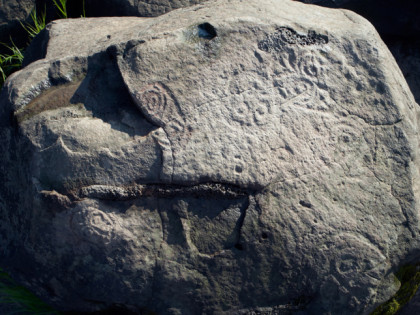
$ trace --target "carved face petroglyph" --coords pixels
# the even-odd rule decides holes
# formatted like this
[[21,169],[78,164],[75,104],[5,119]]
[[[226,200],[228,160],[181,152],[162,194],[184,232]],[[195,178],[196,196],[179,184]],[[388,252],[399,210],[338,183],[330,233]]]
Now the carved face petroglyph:
[[[335,298],[346,299],[350,309],[357,310],[372,297],[370,288],[380,286],[388,263],[381,249],[385,247],[383,239],[394,239],[396,234],[372,220],[362,220],[369,206],[382,207],[384,217],[391,211],[396,224],[405,220],[399,201],[390,190],[391,177],[378,180],[377,169],[389,174],[387,155],[387,138],[396,136],[386,130],[399,120],[399,113],[391,106],[384,112],[389,100],[386,94],[373,93],[369,87],[380,85],[382,73],[357,62],[355,56],[361,57],[360,47],[349,45],[353,57],[339,51],[339,41],[311,31],[304,35],[286,27],[233,24],[220,34],[207,22],[206,34],[193,40],[188,30],[122,47],[124,53],[100,54],[90,59],[86,76],[79,81],[62,85],[44,93],[16,113],[22,138],[30,148],[29,182],[36,195],[31,207],[35,214],[47,210],[52,215],[33,220],[34,231],[45,228],[45,237],[34,232],[33,247],[37,263],[50,259],[55,262],[46,276],[61,275],[57,281],[42,280],[52,293],[70,301],[80,295],[105,304],[106,299],[151,307],[155,301],[162,304],[205,296],[210,305],[223,304],[227,310],[234,305],[289,305],[297,299],[322,309],[315,300],[302,298],[302,294],[331,296],[328,287],[346,288]],[[363,283],[354,283],[352,270],[369,275]],[[366,105],[373,102],[378,105],[366,111]],[[350,189],[358,198],[348,197]],[[86,282],[95,283],[94,291]],[[370,149],[376,141],[376,152]]]

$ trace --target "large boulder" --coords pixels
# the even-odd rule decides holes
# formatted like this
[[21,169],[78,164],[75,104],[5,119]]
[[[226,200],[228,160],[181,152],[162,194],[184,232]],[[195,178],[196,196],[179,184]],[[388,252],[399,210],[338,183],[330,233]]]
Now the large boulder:
[[0,94],[0,263],[10,274],[60,310],[76,312],[123,308],[139,313],[147,310],[163,314],[303,312],[321,314],[366,314],[395,293],[399,286],[393,274],[400,265],[420,259],[419,228],[419,157],[418,120],[420,112],[395,60],[370,23],[350,11],[313,7],[287,0],[209,1],[200,5],[174,11],[156,18],[107,18],[54,21],[46,30],[43,56],[9,78]]

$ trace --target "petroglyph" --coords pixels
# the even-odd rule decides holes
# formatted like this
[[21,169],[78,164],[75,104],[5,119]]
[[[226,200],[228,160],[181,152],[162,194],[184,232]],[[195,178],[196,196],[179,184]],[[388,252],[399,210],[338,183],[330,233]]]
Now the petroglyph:
[[140,109],[147,119],[160,127],[169,127],[177,131],[182,131],[184,126],[184,122],[176,99],[169,89],[163,83],[156,83],[150,84],[140,89],[135,95],[135,100]]
[[86,209],[82,209],[81,211],[75,212],[71,219],[70,225],[73,232],[77,236],[84,240],[99,244],[102,243],[108,243],[112,241],[115,237],[115,230],[120,228],[117,221],[112,213],[106,213],[100,210],[93,207],[89,207]]

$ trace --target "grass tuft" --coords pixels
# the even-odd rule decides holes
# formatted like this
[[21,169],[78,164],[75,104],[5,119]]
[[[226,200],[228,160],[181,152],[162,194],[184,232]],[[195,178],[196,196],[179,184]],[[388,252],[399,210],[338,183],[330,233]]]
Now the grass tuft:
[[53,2],[58,11],[60,18],[66,19],[68,18],[66,2],[68,1],[66,0],[53,0]]
[[32,11],[30,16],[32,20],[32,23],[28,23],[24,24],[20,22],[22,26],[28,34],[30,38],[31,39],[32,39],[37,35],[45,28],[46,24],[46,9],[43,10],[45,11],[41,13],[41,16],[37,16],[36,8],[35,7]]
[[10,50],[10,54],[0,54],[0,88],[4,83],[7,77],[14,72],[21,68],[23,60],[23,50],[18,48],[11,39],[11,45],[3,44],[5,43],[0,43],[0,44],[4,46]]
[[52,308],[41,300],[31,292],[25,288],[16,284],[0,267],[0,305],[7,305],[14,309],[13,313],[8,314],[24,314],[28,313],[38,315],[58,315],[59,313]]

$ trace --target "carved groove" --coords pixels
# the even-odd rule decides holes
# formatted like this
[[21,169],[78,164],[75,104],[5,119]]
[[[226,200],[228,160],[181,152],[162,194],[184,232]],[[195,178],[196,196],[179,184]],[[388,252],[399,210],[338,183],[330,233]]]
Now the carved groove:
[[98,185],[94,185],[81,188],[78,194],[79,198],[93,198],[98,199],[119,201],[150,197],[168,198],[181,197],[208,198],[214,198],[237,199],[248,195],[248,192],[238,187],[232,185],[216,183],[209,183],[191,186],[171,185],[156,184],[136,185],[125,187]]

